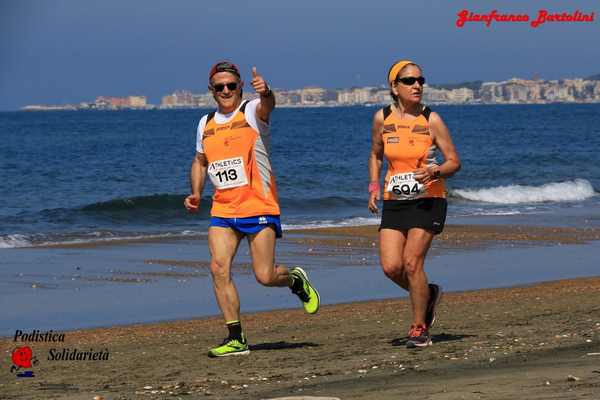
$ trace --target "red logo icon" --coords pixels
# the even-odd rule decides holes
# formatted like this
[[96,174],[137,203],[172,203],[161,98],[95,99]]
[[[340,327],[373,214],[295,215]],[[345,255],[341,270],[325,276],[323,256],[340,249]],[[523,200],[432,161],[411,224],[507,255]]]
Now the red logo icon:
[[11,368],[11,373],[17,373],[16,376],[20,378],[26,378],[35,376],[33,371],[25,369],[30,369],[32,365],[36,365],[38,362],[37,358],[33,356],[32,349],[28,346],[21,346],[23,347],[18,347],[13,350],[11,357],[13,364]]
[[13,351],[12,356],[12,360],[14,365],[21,368],[32,368],[32,354],[33,356],[32,349],[28,346],[24,346],[22,347],[18,347]]

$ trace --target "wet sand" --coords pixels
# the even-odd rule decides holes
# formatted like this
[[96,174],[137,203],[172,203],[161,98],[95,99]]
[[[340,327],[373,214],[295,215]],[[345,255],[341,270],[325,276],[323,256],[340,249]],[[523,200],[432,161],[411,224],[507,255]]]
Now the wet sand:
[[[434,346],[412,351],[404,347],[410,319],[410,305],[405,298],[323,306],[318,315],[308,316],[299,308],[243,314],[243,324],[252,349],[249,356],[209,359],[205,351],[220,342],[226,333],[220,317],[72,331],[66,331],[64,343],[15,342],[10,338],[0,340],[3,357],[0,370],[0,399],[92,399],[98,395],[105,399],[266,399],[287,396],[328,396],[343,399],[547,399],[600,398],[600,281],[599,277],[556,281],[520,287],[446,293],[439,309],[438,321],[432,331]],[[589,229],[476,226],[450,226],[434,243],[439,251],[494,247],[501,250],[504,246],[551,246],[582,243],[600,238],[597,230]],[[376,252],[376,227],[353,227],[290,232],[286,239],[300,245],[306,255],[330,253],[340,259],[339,249],[362,252]],[[39,362],[32,367],[35,378],[18,378],[10,371],[12,350],[20,345],[29,345]],[[108,360],[62,361],[48,360],[51,348],[87,351],[105,351],[110,354]],[[206,260],[170,260],[166,257],[145,258],[148,266],[168,266],[197,273],[207,271]],[[542,265],[552,260],[540,258]],[[40,329],[53,329],[48,323]]]
[[[467,249],[482,248],[491,246],[538,245],[553,245],[580,244],[590,241],[600,240],[600,228],[540,227],[513,225],[447,225],[444,231],[434,239],[432,247],[444,249]],[[368,248],[376,246],[378,231],[378,226],[370,225],[360,226],[312,229],[300,230],[292,230],[288,233],[305,235],[308,237],[294,238],[290,240],[300,243],[339,246],[347,246]]]

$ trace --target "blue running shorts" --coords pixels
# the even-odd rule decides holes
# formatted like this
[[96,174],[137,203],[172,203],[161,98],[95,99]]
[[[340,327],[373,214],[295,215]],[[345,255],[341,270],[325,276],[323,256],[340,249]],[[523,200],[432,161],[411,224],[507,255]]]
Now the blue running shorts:
[[230,228],[245,234],[256,234],[266,227],[271,226],[275,229],[277,239],[282,237],[282,231],[280,219],[280,216],[274,215],[263,215],[265,216],[260,216],[241,218],[225,218],[212,216],[209,225],[210,226]]

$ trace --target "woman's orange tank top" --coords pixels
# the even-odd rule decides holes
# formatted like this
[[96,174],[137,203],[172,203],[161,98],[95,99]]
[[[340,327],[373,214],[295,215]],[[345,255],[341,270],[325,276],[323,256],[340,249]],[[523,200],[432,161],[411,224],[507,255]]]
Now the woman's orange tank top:
[[406,200],[431,197],[446,197],[444,178],[440,178],[423,185],[414,180],[413,172],[418,168],[425,167],[436,163],[435,154],[437,147],[434,143],[429,126],[429,117],[431,110],[425,106],[422,113],[415,118],[402,118],[393,111],[391,105],[383,108],[384,118],[383,133],[384,155],[388,163],[388,168],[384,183],[384,200]]

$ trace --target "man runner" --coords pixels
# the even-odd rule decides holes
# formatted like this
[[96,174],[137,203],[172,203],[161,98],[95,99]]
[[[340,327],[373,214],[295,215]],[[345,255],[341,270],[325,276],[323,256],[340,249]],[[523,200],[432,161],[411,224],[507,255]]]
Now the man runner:
[[240,303],[238,293],[231,277],[231,265],[241,240],[247,236],[255,276],[258,282],[265,286],[289,287],[301,300],[307,313],[313,314],[318,311],[320,302],[319,295],[309,281],[306,272],[300,267],[288,268],[275,264],[275,243],[282,235],[279,204],[270,159],[270,146],[269,117],[275,106],[275,95],[253,66],[251,85],[260,97],[252,101],[242,100],[243,83],[238,67],[229,61],[216,63],[209,71],[209,88],[217,104],[217,110],[202,117],[197,130],[196,155],[190,168],[191,193],[183,202],[189,212],[198,212],[207,173],[214,187],[213,202],[208,233],[208,239],[211,256],[211,271],[216,298],[224,317],[229,334],[222,344],[208,351],[209,357],[217,357],[249,354],[249,347],[240,320]]

